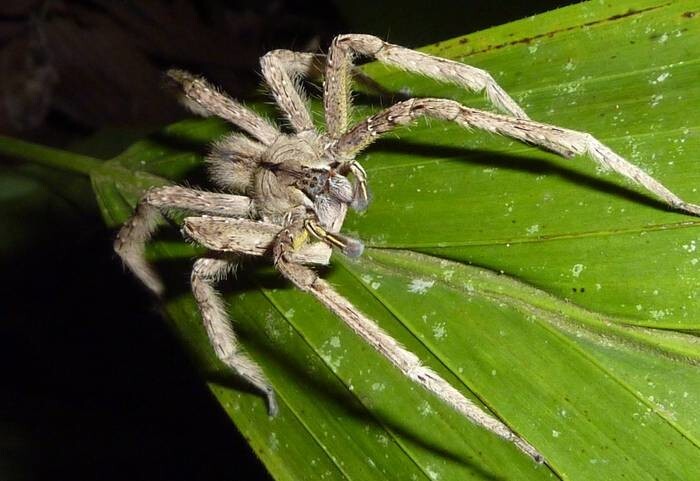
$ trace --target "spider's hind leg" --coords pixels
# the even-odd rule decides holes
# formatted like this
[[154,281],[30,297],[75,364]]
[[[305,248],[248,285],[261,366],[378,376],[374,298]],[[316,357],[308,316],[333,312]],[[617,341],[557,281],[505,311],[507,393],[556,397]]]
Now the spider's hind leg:
[[266,396],[269,414],[273,416],[277,413],[278,408],[273,388],[260,367],[242,351],[228,318],[223,300],[218,292],[214,288],[214,283],[225,278],[228,273],[236,268],[235,258],[207,258],[199,258],[194,265],[191,276],[191,283],[192,291],[200,310],[205,328],[212,346],[218,358],[228,367],[259,390]]

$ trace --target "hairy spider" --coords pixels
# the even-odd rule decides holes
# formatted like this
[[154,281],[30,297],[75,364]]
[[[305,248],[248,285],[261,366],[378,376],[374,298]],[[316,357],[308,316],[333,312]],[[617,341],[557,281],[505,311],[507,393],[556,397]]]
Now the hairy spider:
[[[213,180],[225,193],[215,193],[177,186],[152,188],[142,197],[134,213],[118,233],[114,248],[132,272],[158,295],[164,290],[160,280],[144,259],[144,245],[153,232],[161,213],[178,210],[199,214],[184,219],[183,235],[209,249],[209,254],[195,261],[190,283],[214,352],[226,365],[265,394],[271,416],[277,411],[274,392],[261,369],[240,348],[214,284],[235,268],[241,255],[270,256],[281,274],[302,290],[311,293],[375,349],[388,358],[403,374],[441,398],[473,422],[510,441],[539,463],[545,459],[538,451],[499,420],[479,408],[446,381],[425,366],[309,268],[307,264],[328,265],[332,246],[349,256],[360,256],[364,244],[339,233],[349,206],[359,211],[368,205],[367,176],[355,156],[382,134],[426,116],[505,136],[566,156],[585,155],[634,181],[679,210],[700,215],[700,206],[684,202],[659,182],[612,151],[589,134],[532,121],[486,71],[398,46],[369,35],[349,34],[335,37],[327,55],[274,50],[261,58],[263,76],[294,133],[283,133],[279,128],[211,86],[205,80],[176,69],[168,72],[184,104],[196,114],[219,116],[248,134],[232,133],[217,141],[206,160]],[[470,108],[452,100],[440,98],[414,98],[399,102],[354,125],[350,125],[351,83],[354,56],[363,56],[475,91],[482,91],[503,115]],[[324,75],[325,132],[316,129],[297,79],[306,75]]]

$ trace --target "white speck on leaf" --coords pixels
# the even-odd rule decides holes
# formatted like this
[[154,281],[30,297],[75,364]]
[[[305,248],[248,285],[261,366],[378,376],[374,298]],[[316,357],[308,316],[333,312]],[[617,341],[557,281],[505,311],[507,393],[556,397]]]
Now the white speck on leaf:
[[269,448],[273,451],[277,451],[279,448],[279,441],[277,437],[276,433],[272,432],[269,437],[268,440],[268,444]]
[[434,480],[439,480],[440,478],[440,473],[437,472],[433,466],[429,465],[425,467],[426,471],[426,472],[431,479]]
[[672,314],[672,310],[670,309],[659,309],[655,310],[650,310],[649,313],[653,319],[658,320],[659,320],[663,319]]
[[586,267],[582,264],[576,264],[572,267],[571,271],[573,277],[578,278],[584,269]]
[[389,441],[387,436],[384,434],[378,434],[377,437],[378,442],[382,445],[384,446],[388,446]]
[[527,228],[526,231],[528,235],[533,235],[539,232],[540,228],[539,224],[534,224]]
[[668,72],[663,72],[655,79],[650,81],[651,84],[654,85],[665,81],[671,74]]
[[375,391],[381,392],[382,391],[385,389],[385,385],[383,383],[379,383],[377,382],[372,384],[372,390]]
[[435,282],[434,280],[428,280],[420,278],[412,280],[408,287],[408,291],[412,293],[425,294],[429,288],[433,286]]
[[427,401],[424,401],[419,407],[419,411],[422,416],[428,416],[434,413],[434,412],[430,405]]
[[432,327],[433,336],[438,340],[440,340],[446,337],[447,333],[444,321],[443,323],[438,323]]
[[697,247],[696,242],[695,240],[691,240],[688,244],[683,244],[682,246],[685,251],[691,253],[696,251]]

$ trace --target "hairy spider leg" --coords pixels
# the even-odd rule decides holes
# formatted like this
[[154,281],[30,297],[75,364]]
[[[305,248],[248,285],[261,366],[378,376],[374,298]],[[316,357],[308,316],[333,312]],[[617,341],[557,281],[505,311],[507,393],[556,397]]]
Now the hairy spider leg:
[[276,126],[217,89],[204,79],[182,70],[172,69],[165,74],[178,86],[177,92],[181,102],[189,109],[199,115],[207,117],[213,115],[221,118],[235,125],[265,145],[270,145],[281,134]]
[[467,129],[478,129],[508,137],[555,152],[565,157],[576,155],[587,155],[604,167],[612,170],[642,186],[674,208],[696,215],[700,215],[700,206],[686,202],[640,168],[626,160],[589,134],[529,120],[516,118],[467,107],[453,100],[434,98],[421,98],[400,102],[359,123],[339,138],[334,149],[344,155],[353,156],[366,147],[380,135],[390,131],[399,126],[411,123],[420,117],[429,117],[454,122]]
[[329,49],[327,61],[324,88],[324,103],[327,131],[333,138],[337,138],[346,132],[350,120],[351,98],[350,74],[354,55],[359,55],[371,58],[385,64],[390,65],[444,82],[455,84],[468,90],[476,92],[485,91],[488,98],[495,107],[518,118],[528,118],[523,110],[496,82],[488,72],[462,63],[426,54],[386,42],[375,36],[360,34],[348,34],[335,37]]
[[158,295],[162,295],[164,288],[162,283],[144,256],[145,243],[149,240],[156,228],[161,218],[161,214],[176,210],[231,217],[246,217],[250,215],[251,209],[251,201],[248,197],[236,195],[207,192],[178,186],[166,186],[149,189],[139,202],[131,218],[122,226],[115,239],[114,248],[125,264],[151,291]]
[[366,316],[309,268],[292,262],[288,258],[296,231],[291,228],[281,232],[276,241],[274,248],[277,269],[298,288],[312,295],[347,324],[353,331],[385,357],[407,377],[432,393],[476,424],[485,428],[511,443],[538,463],[544,462],[544,457],[531,445],[498,419],[484,411],[431,369],[423,365],[418,357],[406,349],[373,321]]
[[226,278],[229,272],[235,269],[237,262],[235,258],[225,258],[204,257],[196,260],[191,275],[191,284],[192,292],[198,305],[207,334],[214,351],[219,359],[228,367],[260,391],[266,396],[269,416],[275,416],[278,410],[274,389],[258,364],[253,361],[243,350],[238,341],[227,314],[226,308],[221,296],[214,287],[215,283]]

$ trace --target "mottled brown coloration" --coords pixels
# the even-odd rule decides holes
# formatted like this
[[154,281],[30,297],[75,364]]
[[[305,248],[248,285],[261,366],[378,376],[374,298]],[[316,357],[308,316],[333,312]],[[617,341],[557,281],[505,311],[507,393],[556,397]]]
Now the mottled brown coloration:
[[[428,368],[304,264],[328,264],[332,246],[351,256],[362,255],[362,242],[339,233],[348,208],[364,209],[368,204],[367,175],[355,157],[380,135],[424,117],[453,122],[468,129],[479,129],[525,142],[566,156],[584,155],[636,182],[677,209],[698,215],[700,207],[682,200],[663,185],[588,134],[532,121],[485,70],[395,46],[370,35],[348,35],[336,37],[327,56],[276,50],[261,58],[263,75],[294,133],[289,135],[196,76],[176,69],[168,73],[185,105],[198,114],[219,116],[246,132],[228,134],[216,142],[206,160],[213,182],[227,193],[206,192],[182,187],[162,187],[149,190],[139,203],[131,219],[120,230],[114,247],[126,264],[155,294],[164,291],[161,282],[143,257],[145,243],[153,233],[161,213],[180,210],[198,215],[184,219],[183,234],[210,250],[209,254],[195,262],[191,282],[208,336],[219,359],[266,395],[271,415],[277,410],[273,390],[260,368],[241,351],[214,284],[235,267],[238,255],[269,256],[282,275],[334,312],[365,341],[394,364],[407,377],[433,393],[475,423],[509,441],[538,462],[543,462],[543,455],[500,420],[482,410],[451,385]],[[469,108],[451,100],[435,98],[412,99],[398,103],[354,125],[350,126],[352,61],[356,54],[485,94],[501,114]],[[324,93],[326,132],[315,129],[298,77],[315,76],[325,72]]]

